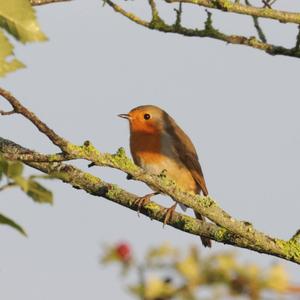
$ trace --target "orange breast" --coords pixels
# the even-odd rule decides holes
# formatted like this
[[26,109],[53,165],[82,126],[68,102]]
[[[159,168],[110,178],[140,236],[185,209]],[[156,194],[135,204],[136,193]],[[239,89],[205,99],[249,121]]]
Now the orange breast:
[[159,164],[162,158],[161,152],[161,148],[160,133],[156,132],[132,131],[130,138],[130,146],[132,155],[135,163],[143,167],[146,164]]
[[135,163],[149,172],[155,174],[160,174],[163,170],[167,170],[167,176],[181,186],[183,190],[198,192],[196,183],[190,171],[176,156],[172,151],[172,148],[169,142],[162,142],[160,133],[152,133],[152,134],[140,131],[131,131],[130,144],[132,156]]

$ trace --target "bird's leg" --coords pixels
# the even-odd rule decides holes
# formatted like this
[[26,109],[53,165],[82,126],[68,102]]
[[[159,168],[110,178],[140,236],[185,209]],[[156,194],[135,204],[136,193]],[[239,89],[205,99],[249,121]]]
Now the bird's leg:
[[144,206],[150,202],[152,196],[154,196],[160,194],[159,192],[154,192],[149,194],[148,194],[142,197],[137,198],[134,202],[134,204],[138,206],[138,211],[137,209],[138,215],[139,217],[140,210],[142,206]]
[[171,208],[166,209],[165,218],[164,217],[163,227],[167,224],[170,219],[172,219],[172,217],[176,208],[177,204],[177,202],[175,202],[175,204],[170,207]]

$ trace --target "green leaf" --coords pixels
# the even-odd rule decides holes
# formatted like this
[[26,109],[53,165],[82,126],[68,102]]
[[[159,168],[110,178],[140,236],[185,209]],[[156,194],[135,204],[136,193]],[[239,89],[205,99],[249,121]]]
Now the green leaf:
[[0,181],[1,181],[4,171],[7,167],[7,162],[0,154]]
[[0,26],[6,30],[11,34],[17,39],[24,43],[28,42],[37,41],[44,41],[48,39],[41,30],[36,20],[35,11],[28,0],[0,0]]
[[23,177],[24,176],[16,176],[18,177],[14,177],[14,181],[26,194],[28,191],[28,180]]
[[8,177],[14,179],[21,176],[23,172],[23,168],[24,168],[23,164],[19,162],[13,162],[9,161],[7,165],[6,170],[4,170],[4,172],[7,176]]
[[[13,48],[9,41],[4,34],[4,33],[0,28],[0,77],[2,77],[8,73],[24,67],[26,66],[20,61],[14,57]],[[10,57],[11,55],[11,59],[9,59]]]
[[40,203],[44,203],[53,204],[53,196],[52,192],[48,190],[40,184],[37,182],[33,180],[28,180],[28,186],[27,195],[31,197],[34,201]]
[[27,236],[26,232],[24,230],[21,226],[16,223],[11,219],[5,216],[0,213],[0,224],[7,225],[15,229],[25,236]]
[[21,176],[19,176],[14,178],[15,183],[20,186],[23,191],[36,202],[39,203],[43,204],[44,203],[53,204],[53,196],[52,192],[48,190],[40,184],[32,179],[28,179],[28,180]]

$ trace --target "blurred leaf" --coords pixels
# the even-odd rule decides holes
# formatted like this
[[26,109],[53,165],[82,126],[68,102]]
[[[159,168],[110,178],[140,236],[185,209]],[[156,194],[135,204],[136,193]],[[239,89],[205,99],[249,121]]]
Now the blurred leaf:
[[246,266],[242,266],[242,269],[248,277],[248,278],[252,280],[261,278],[262,272],[261,268],[257,265],[253,264],[250,264],[245,267]]
[[47,39],[40,29],[35,16],[35,11],[28,0],[11,0],[7,1],[3,0],[0,3],[0,27],[5,29],[17,39],[24,43],[34,41],[44,41]]
[[155,299],[160,298],[162,299],[170,297],[174,292],[174,288],[171,283],[167,282],[155,277],[151,277],[145,286],[145,298],[148,299]]
[[19,176],[14,178],[16,184],[18,184],[24,192],[36,202],[39,203],[44,203],[53,204],[53,196],[52,192],[47,189],[37,182],[31,179],[28,179],[28,180],[21,176]]
[[25,236],[26,236],[26,233],[21,226],[16,223],[12,220],[5,216],[1,214],[0,215],[0,224],[7,225],[15,229]]
[[140,299],[141,297],[142,296],[144,292],[144,288],[143,286],[139,284],[140,285],[132,285],[128,286],[128,288],[129,292],[130,292],[135,295],[139,297]]
[[278,292],[283,292],[287,290],[289,285],[289,280],[288,275],[286,271],[283,266],[284,265],[276,264],[272,266],[268,272],[267,279],[267,287],[274,290]]
[[186,258],[176,264],[176,268],[181,274],[184,277],[189,281],[193,283],[198,281],[201,277],[199,265],[199,258],[197,252],[197,251],[193,246],[190,250],[190,252]]
[[22,175],[24,166],[23,165],[22,163],[18,162],[13,162],[9,161],[10,162],[6,162],[8,163],[4,165],[4,172],[7,177],[14,179]]
[[160,258],[169,256],[173,256],[174,257],[178,255],[178,251],[168,243],[166,242],[161,245],[161,246],[153,248],[150,249],[146,255],[146,258],[151,259],[156,258]]
[[118,255],[114,248],[109,248],[107,247],[103,256],[101,256],[100,263],[104,264],[108,264],[112,262],[119,262],[120,260]]
[[5,169],[7,169],[7,162],[0,154],[0,180],[1,180]]
[[216,271],[219,275],[219,277],[226,278],[230,278],[233,270],[236,270],[238,266],[235,255],[233,253],[229,253],[227,252],[225,253],[216,255],[213,259],[216,265]]
[[[240,262],[232,252],[223,252],[216,254],[211,254],[205,257],[199,255],[198,247],[191,247],[187,256],[182,261],[178,257],[180,253],[180,249],[176,249],[166,244],[148,250],[145,256],[140,264],[136,259],[131,266],[131,270],[136,270],[137,274],[136,279],[137,284],[129,285],[130,292],[140,299],[151,300],[169,300],[173,299],[184,300],[209,299],[249,299],[254,300],[265,299],[265,294],[270,295],[269,299],[275,299],[279,296],[283,299],[290,299],[290,293],[300,294],[300,286],[289,283],[287,274],[281,265],[275,265],[265,270],[254,264]],[[105,261],[117,261],[122,267],[122,261],[116,258],[116,246],[109,247],[104,258]],[[169,258],[168,253],[177,253],[176,258],[171,260],[166,263],[164,259]],[[149,258],[155,257],[155,263],[147,263]],[[116,244],[120,246],[125,242]]]
[[53,204],[53,196],[52,192],[47,189],[37,182],[33,180],[28,180],[28,188],[27,195],[31,197],[34,201],[40,203],[44,203]]
[[0,77],[4,77],[7,73],[12,72],[18,69],[26,67],[25,66],[21,61],[20,61],[13,56],[14,55],[13,51],[13,47],[9,41],[4,34],[4,33],[0,28]]

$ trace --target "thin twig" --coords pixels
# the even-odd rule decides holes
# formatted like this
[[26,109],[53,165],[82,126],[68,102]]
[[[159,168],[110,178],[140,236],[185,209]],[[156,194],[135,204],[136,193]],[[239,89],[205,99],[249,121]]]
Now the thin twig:
[[262,3],[265,5],[262,7],[266,8],[270,8],[271,9],[272,8],[270,4],[269,5],[269,0],[262,0]]
[[[262,42],[267,43],[267,40],[265,35],[259,23],[258,18],[259,17],[253,16],[252,17],[254,24],[254,26],[257,32],[258,36]],[[248,6],[252,6],[248,0],[245,0],[245,2]]]
[[148,0],[150,7],[151,7],[152,19],[156,19],[159,15],[158,14],[157,6],[156,5],[155,0]]
[[0,110],[0,115],[4,115],[2,116],[7,115],[11,115],[15,113],[15,111],[14,110],[8,111],[7,111]]
[[[1,88],[0,89],[0,95],[4,98],[10,103],[13,108],[13,113],[17,113],[22,115],[33,123],[37,129],[48,137],[51,141],[63,151],[66,150],[66,149],[68,142],[64,139],[59,136],[43,122],[33,113],[31,112],[26,108],[11,94],[7,91]],[[9,113],[5,113],[7,114],[11,114],[10,111]]]
[[30,0],[31,5],[34,6],[38,6],[48,4],[56,3],[65,2],[69,2],[73,0]]
[[18,185],[14,182],[10,182],[0,187],[0,192],[1,192],[7,189],[14,187],[15,187]]
[[179,3],[178,9],[175,8],[176,16],[175,25],[177,28],[181,26],[181,22],[182,10],[182,3]]
[[206,10],[207,16],[207,18],[204,24],[205,26],[205,30],[213,30],[214,28],[213,29],[212,13],[208,10]]
[[274,1],[270,0],[262,0],[262,3],[265,5],[262,7],[267,8],[268,8],[272,9],[272,5],[278,0],[272,0]]
[[298,33],[296,39],[296,43],[294,49],[295,52],[299,51],[300,45],[300,24],[298,27]]
[[107,4],[113,8],[116,12],[120,13],[128,18],[134,22],[140,25],[147,27],[149,27],[150,22],[145,21],[140,18],[134,14],[126,11],[120,6],[116,4],[110,0],[103,0],[105,4]]

